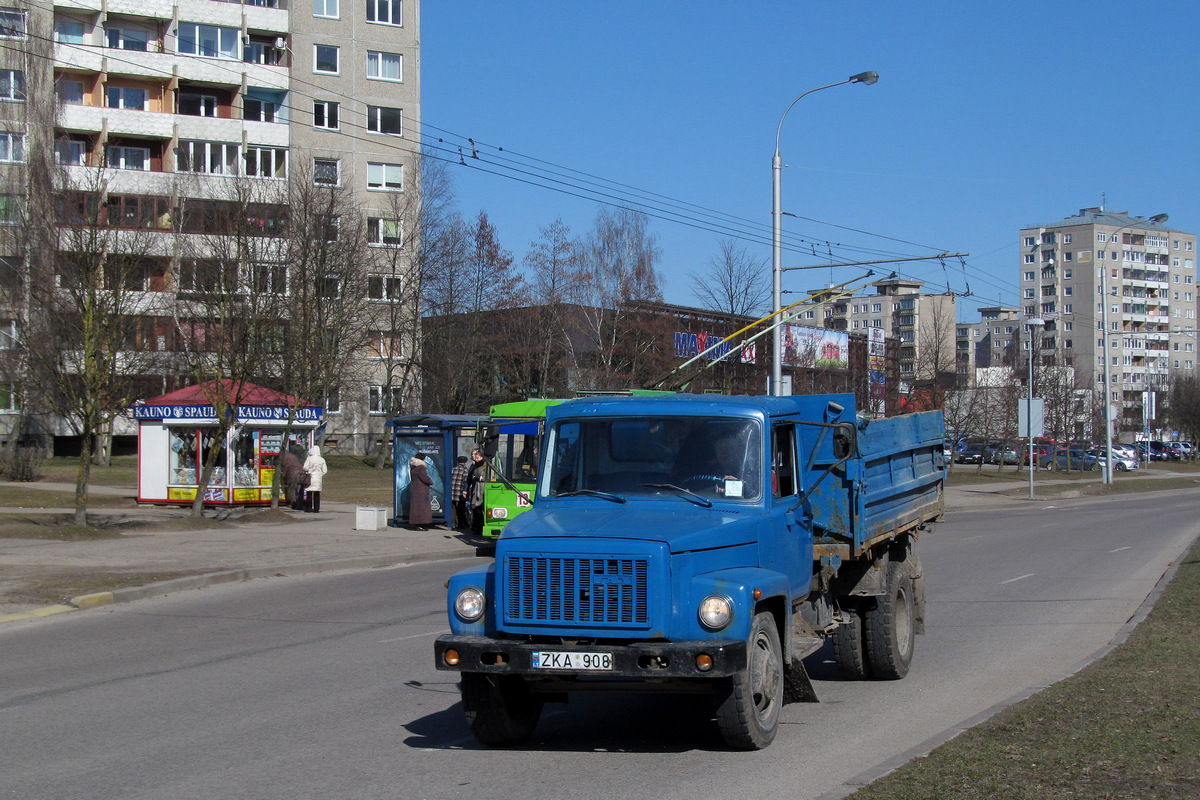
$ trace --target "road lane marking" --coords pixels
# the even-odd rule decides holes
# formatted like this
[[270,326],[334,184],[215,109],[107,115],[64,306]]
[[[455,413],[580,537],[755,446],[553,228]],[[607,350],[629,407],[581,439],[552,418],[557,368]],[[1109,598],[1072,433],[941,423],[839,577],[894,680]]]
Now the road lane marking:
[[377,643],[391,643],[426,637],[439,635],[446,631],[440,630],[418,634],[378,641]]
[[1011,579],[1002,582],[1001,586],[1002,585],[1011,583],[1026,579],[1026,578],[1033,577],[1037,573],[1030,573],[1025,575],[1024,575]]
[[1124,547],[1116,548],[1116,549],[1108,551],[1110,554],[1113,553],[1120,552],[1120,551],[1132,549],[1132,547],[1130,546],[1126,546]]

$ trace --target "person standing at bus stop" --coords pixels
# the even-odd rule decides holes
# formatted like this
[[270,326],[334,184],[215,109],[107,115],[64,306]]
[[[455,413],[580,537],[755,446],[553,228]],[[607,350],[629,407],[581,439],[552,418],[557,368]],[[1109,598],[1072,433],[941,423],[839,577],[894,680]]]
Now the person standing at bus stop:
[[471,525],[472,532],[481,536],[483,532],[486,479],[486,462],[480,450],[476,448],[471,453],[472,463],[469,469],[467,479],[467,500],[470,507]]
[[409,465],[410,473],[409,496],[409,524],[420,530],[426,530],[428,526],[432,524],[432,511],[430,497],[430,488],[433,482],[428,473],[425,453],[417,452],[410,460]]
[[452,526],[455,530],[469,525],[469,511],[466,490],[467,477],[469,469],[467,456],[459,455],[456,464],[451,471],[451,494]]

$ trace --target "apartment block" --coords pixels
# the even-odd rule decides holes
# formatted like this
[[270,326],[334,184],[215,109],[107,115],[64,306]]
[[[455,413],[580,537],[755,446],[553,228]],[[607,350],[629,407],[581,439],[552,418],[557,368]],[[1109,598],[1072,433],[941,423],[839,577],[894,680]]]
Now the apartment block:
[[976,370],[1005,366],[1010,366],[1012,347],[1019,341],[1020,309],[1015,307],[995,306],[979,308],[980,321],[971,323],[959,322],[956,327],[956,365],[957,385],[964,388],[976,385]]
[[[406,247],[420,144],[420,0],[59,0],[4,4],[0,1],[0,163],[0,224],[14,221],[25,164],[50,151],[77,195],[59,198],[69,212],[72,203],[98,205],[108,227],[160,233],[162,242],[147,264],[144,282],[147,316],[138,348],[172,350],[165,320],[154,318],[155,296],[165,299],[201,280],[180,254],[197,251],[180,239],[213,232],[188,225],[197,210],[228,197],[235,182],[277,187],[300,181],[315,187],[342,186],[349,203],[363,212],[368,243],[379,252]],[[397,410],[375,364],[399,340],[394,331],[382,329],[362,354],[356,380],[310,401],[327,406],[328,436],[346,452],[362,452],[383,437],[385,415]],[[396,274],[396,258],[380,257],[380,272],[369,279],[371,302],[394,303],[404,276]],[[283,273],[249,272],[257,266],[239,263],[240,279],[255,291],[290,292]],[[165,368],[162,375],[147,375],[147,391],[170,391],[189,379]],[[288,217],[288,207],[263,206],[255,218],[265,232]],[[19,335],[19,314],[0,312],[0,348]],[[62,425],[51,426],[56,437],[68,433]]]
[[896,339],[899,344],[898,357],[900,388],[902,394],[908,393],[915,383],[947,379],[956,372],[956,296],[952,294],[932,294],[923,292],[924,281],[891,278],[872,283],[875,293],[858,295],[821,304],[809,314],[818,324],[830,329],[865,334],[870,328],[883,329],[885,338]]
[[1091,386],[1104,387],[1106,344],[1108,361],[1107,398],[1121,430],[1141,430],[1143,391],[1166,391],[1172,377],[1196,375],[1196,235],[1166,225],[1166,214],[1148,218],[1097,208],[1083,208],[1076,215],[1051,223],[1023,228],[1020,233],[1020,272],[1021,324],[1036,317],[1045,321],[1044,332],[1035,339],[1043,363],[1074,366],[1077,376],[1089,376]]

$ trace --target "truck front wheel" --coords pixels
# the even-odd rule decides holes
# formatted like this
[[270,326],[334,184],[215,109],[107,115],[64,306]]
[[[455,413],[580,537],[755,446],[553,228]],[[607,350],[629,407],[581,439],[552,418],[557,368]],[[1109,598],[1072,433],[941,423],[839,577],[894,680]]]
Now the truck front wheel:
[[463,703],[467,720],[475,737],[484,745],[502,747],[523,743],[530,738],[540,718],[543,702],[530,692],[523,679],[518,676],[496,676],[465,672],[461,674]]
[[890,561],[887,570],[887,581],[885,594],[876,598],[875,605],[865,612],[865,644],[871,674],[878,679],[900,679],[907,674],[913,656],[915,628],[914,597],[913,583],[906,563],[901,561]]
[[777,732],[784,693],[784,678],[782,649],[774,617],[769,613],[760,613],[755,616],[748,643],[746,668],[735,675],[723,680],[716,690],[716,713],[721,732],[725,741],[730,747],[749,750],[765,748],[772,742]]

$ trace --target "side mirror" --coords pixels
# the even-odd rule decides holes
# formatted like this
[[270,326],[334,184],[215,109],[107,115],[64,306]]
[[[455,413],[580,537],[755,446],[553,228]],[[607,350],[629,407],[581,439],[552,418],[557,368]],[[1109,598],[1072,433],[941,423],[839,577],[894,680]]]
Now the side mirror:
[[848,458],[856,452],[856,439],[857,431],[855,425],[850,422],[842,422],[835,425],[833,443],[834,455],[839,461]]
[[489,462],[495,457],[498,451],[499,437],[499,425],[494,422],[482,424],[480,431],[481,438],[478,442],[482,453]]

